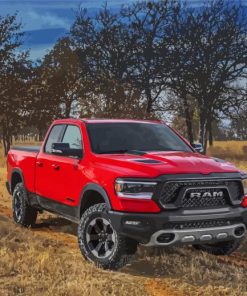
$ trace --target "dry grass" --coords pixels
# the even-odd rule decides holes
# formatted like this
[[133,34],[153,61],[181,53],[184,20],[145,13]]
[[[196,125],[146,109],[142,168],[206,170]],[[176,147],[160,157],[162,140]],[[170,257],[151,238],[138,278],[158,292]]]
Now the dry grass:
[[215,141],[214,146],[209,148],[208,154],[217,157],[230,161],[236,164],[239,168],[247,171],[247,141],[225,141],[219,142],[221,141]]
[[[240,295],[247,296],[247,284],[245,280],[247,269],[247,240],[244,241],[242,247],[236,254],[229,257],[214,257],[195,250],[191,247],[156,249],[139,248],[138,252],[132,263],[118,272],[102,271],[84,260],[81,256],[77,246],[76,231],[76,225],[50,214],[43,214],[39,216],[38,225],[36,229],[24,229],[17,226],[11,221],[11,207],[10,198],[4,187],[6,176],[5,168],[0,168],[0,295],[94,295],[151,295],[168,296],[206,295],[210,296],[227,295],[236,296]],[[247,143],[235,142],[217,142],[215,147],[210,149],[210,154],[233,161],[247,169],[247,160],[242,149]],[[0,149],[0,159],[1,165],[5,163]]]
[[38,235],[33,232],[23,229],[17,228],[8,221],[2,218],[1,224],[0,257],[1,255],[0,274],[0,295],[14,295],[18,294],[23,295],[80,295],[142,295],[146,292],[139,288],[138,283],[123,274],[106,272],[99,270],[82,259],[77,249],[72,243],[71,248],[66,242],[50,238],[45,235]]

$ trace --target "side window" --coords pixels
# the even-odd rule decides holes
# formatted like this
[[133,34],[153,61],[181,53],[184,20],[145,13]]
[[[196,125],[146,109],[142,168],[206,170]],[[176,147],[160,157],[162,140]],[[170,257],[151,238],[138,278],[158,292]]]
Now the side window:
[[65,125],[55,125],[52,129],[48,137],[48,139],[45,146],[45,152],[50,153],[51,153],[52,148],[52,144],[60,142],[62,134],[65,128]]
[[82,149],[82,140],[81,133],[79,127],[78,127],[74,125],[68,125],[64,134],[62,141],[62,143],[68,143],[70,148],[77,149]]

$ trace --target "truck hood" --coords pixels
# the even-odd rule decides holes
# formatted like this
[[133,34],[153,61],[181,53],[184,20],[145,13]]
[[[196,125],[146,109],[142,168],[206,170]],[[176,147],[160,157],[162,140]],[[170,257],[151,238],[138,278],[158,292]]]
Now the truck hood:
[[196,153],[190,152],[164,152],[150,152],[144,155],[120,154],[97,155],[96,163],[100,166],[113,170],[120,176],[139,177],[156,177],[163,174],[203,174],[240,172],[233,164],[216,158],[213,158]]

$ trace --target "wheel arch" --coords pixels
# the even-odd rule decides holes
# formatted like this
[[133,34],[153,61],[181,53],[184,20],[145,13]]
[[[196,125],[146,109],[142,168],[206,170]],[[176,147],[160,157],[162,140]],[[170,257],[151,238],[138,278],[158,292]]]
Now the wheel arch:
[[108,210],[112,209],[111,204],[109,197],[107,193],[102,186],[99,185],[94,183],[88,183],[84,188],[81,194],[80,200],[79,211],[79,218],[80,218],[83,212],[88,208],[93,205],[98,203],[103,202],[105,203]]
[[15,167],[12,171],[10,183],[10,190],[12,195],[14,190],[14,189],[17,183],[21,182],[25,185],[23,174],[21,170],[22,169],[16,168]]

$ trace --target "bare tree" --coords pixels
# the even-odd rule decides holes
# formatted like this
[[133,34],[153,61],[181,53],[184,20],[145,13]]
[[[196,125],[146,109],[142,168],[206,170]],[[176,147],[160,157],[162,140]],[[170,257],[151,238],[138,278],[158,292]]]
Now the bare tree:
[[28,53],[18,54],[16,50],[20,47],[22,38],[21,27],[16,21],[16,16],[0,17],[0,128],[6,153],[10,146],[12,138],[21,127],[36,125],[40,140],[50,122],[57,117],[73,117],[75,109],[81,116],[151,118],[168,115],[192,143],[199,136],[199,140],[204,143],[205,151],[207,142],[213,143],[213,131],[222,119],[232,119],[232,129],[241,135],[245,127],[241,128],[236,116],[245,116],[247,63],[247,20],[240,4],[222,0],[208,1],[199,9],[188,6],[183,2],[170,0],[158,1],[153,0],[126,5],[116,12],[110,11],[106,5],[100,9],[96,15],[92,16],[85,10],[80,10],[68,36],[58,40],[51,51],[35,66],[28,59]]
[[[94,18],[89,17],[86,10],[81,10],[78,15],[76,20],[71,30],[71,39],[83,66],[83,71],[81,77],[82,82],[86,87],[82,97],[82,102],[83,106],[82,113],[87,115],[100,116],[117,117],[129,114],[133,116],[142,108],[142,104],[138,90],[136,90],[128,76],[129,56],[131,49],[131,41],[128,37],[128,31],[126,25],[121,20],[118,14],[114,14],[108,10],[107,6],[104,6]],[[132,108],[127,108],[129,104]]]
[[[119,13],[113,13],[108,10],[106,6],[101,9],[94,19],[88,16],[86,10],[80,11],[71,31],[71,37],[81,57],[87,65],[87,76],[91,82],[92,88],[90,95],[93,98],[92,93],[99,98],[101,103],[100,114],[105,113],[105,116],[114,116],[149,117],[156,116],[157,105],[160,98],[165,87],[164,83],[165,79],[161,80],[160,73],[160,58],[165,59],[158,54],[158,49],[164,29],[167,24],[171,8],[171,1],[163,1],[161,2],[151,1],[130,5],[132,6],[123,7]],[[126,108],[127,105],[131,105],[131,108]]]
[[[27,125],[36,127],[38,131],[38,140],[41,141],[50,123],[55,119],[61,117],[61,111],[59,107],[60,103],[57,99],[56,94],[54,97],[54,90],[51,91],[51,84],[48,84],[48,78],[50,78],[49,73],[42,63],[36,65],[33,69],[33,73],[29,88],[27,94],[25,109],[26,112],[25,117]],[[56,88],[57,88],[57,85],[52,85]]]
[[23,122],[23,113],[22,108],[24,104],[25,93],[27,89],[30,72],[30,64],[27,58],[27,53],[17,54],[16,51],[21,45],[21,40],[23,35],[20,31],[21,25],[16,22],[16,15],[12,16],[0,17],[0,93],[1,97],[0,102],[0,118],[1,126],[0,124],[5,154],[7,154],[12,141],[12,136],[18,129]]
[[173,6],[175,2],[167,0],[164,1],[159,1],[137,2],[121,10],[121,14],[126,20],[131,47],[129,50],[131,52],[128,71],[131,79],[136,87],[140,90],[146,103],[146,113],[149,116],[157,110],[159,100],[167,86],[166,82],[170,75],[170,69],[169,54],[160,55],[160,48],[162,43],[163,51],[167,53],[167,47],[169,44],[165,33],[170,25],[174,11]]
[[[171,58],[173,55],[173,69],[171,83],[171,87],[178,93],[182,100],[185,111],[187,102],[184,99],[184,95],[189,96],[195,102],[194,106],[198,109],[200,122],[200,131],[199,140],[203,143],[206,150],[208,130],[211,130],[210,125],[223,106],[222,95],[230,90],[236,89],[239,87],[236,81],[242,78],[246,78],[247,60],[247,47],[246,38],[247,26],[245,14],[240,4],[218,0],[216,1],[208,1],[200,10],[189,7],[180,8],[180,13],[176,15],[173,24],[173,28],[170,32],[171,42]],[[224,101],[224,105],[228,102]]]
[[55,100],[61,109],[61,116],[68,118],[72,115],[73,104],[77,103],[79,99],[79,94],[83,89],[83,85],[80,79],[80,74],[83,68],[81,66],[80,60],[71,45],[70,41],[68,37],[64,37],[57,42],[49,53],[45,57],[42,64],[43,78],[42,76],[43,81],[46,85],[51,100]]

